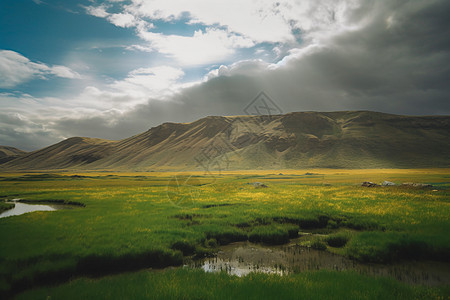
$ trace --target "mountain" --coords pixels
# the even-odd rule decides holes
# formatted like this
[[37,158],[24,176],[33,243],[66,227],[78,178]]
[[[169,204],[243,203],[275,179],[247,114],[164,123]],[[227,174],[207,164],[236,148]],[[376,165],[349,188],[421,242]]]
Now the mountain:
[[343,112],[299,112],[270,116],[238,116],[226,117],[214,116],[201,119],[191,123],[165,123],[135,136],[119,141],[74,137],[43,149],[25,154],[0,165],[0,170],[46,170],[53,169],[146,171],[155,170],[193,170],[258,169],[305,168],[394,168],[450,167],[450,116],[404,116],[365,111],[347,111]]
[[103,158],[113,153],[114,148],[112,147],[118,142],[92,138],[73,137],[40,150],[27,153],[5,164],[0,164],[0,169],[35,170],[67,169],[78,168],[83,168],[91,163]]
[[26,154],[26,152],[16,148],[7,146],[0,146],[0,164],[5,163],[8,161],[12,160],[25,154]]

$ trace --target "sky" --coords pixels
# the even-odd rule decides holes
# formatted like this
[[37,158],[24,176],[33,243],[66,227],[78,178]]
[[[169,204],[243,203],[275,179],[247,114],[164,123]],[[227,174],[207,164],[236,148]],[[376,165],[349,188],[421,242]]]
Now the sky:
[[165,122],[190,122],[209,115],[244,115],[250,113],[245,109],[263,92],[277,108],[277,112],[364,110],[411,115],[449,115],[450,108],[450,0],[229,0],[225,1],[211,0],[1,0],[0,5],[0,144],[28,151],[36,150],[73,136],[82,136],[118,140],[140,133]]

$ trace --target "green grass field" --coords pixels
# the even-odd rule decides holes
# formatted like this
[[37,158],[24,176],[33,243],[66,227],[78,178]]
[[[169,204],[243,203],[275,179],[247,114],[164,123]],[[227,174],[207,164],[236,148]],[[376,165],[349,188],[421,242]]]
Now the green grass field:
[[[296,236],[298,231],[318,230],[329,236],[305,242],[310,245],[366,262],[387,263],[401,259],[430,259],[448,261],[450,256],[450,169],[413,170],[313,170],[313,175],[304,175],[308,170],[257,171],[229,172],[224,174],[120,173],[51,174],[0,174],[0,195],[4,199],[19,198],[32,201],[61,200],[86,204],[85,207],[49,212],[38,212],[0,219],[0,294],[10,296],[20,291],[50,284],[64,284],[59,287],[26,292],[23,297],[50,295],[62,296],[84,291],[94,298],[111,285],[125,293],[147,277],[153,278],[136,291],[136,296],[154,293],[155,298],[178,298],[184,289],[188,292],[184,298],[191,298],[193,292],[185,278],[194,276],[197,283],[206,285],[200,289],[197,298],[226,298],[233,296],[233,292],[226,294],[227,287],[233,286],[236,290],[248,288],[258,295],[258,285],[282,289],[286,299],[293,293],[312,293],[321,287],[333,294],[354,298],[373,288],[370,298],[382,297],[385,290],[405,298],[421,298],[425,295],[448,297],[448,289],[410,287],[385,279],[369,279],[350,273],[323,272],[291,275],[284,277],[265,275],[236,278],[223,274],[202,274],[198,271],[140,272],[93,280],[81,279],[68,284],[63,283],[74,278],[89,276],[101,276],[152,267],[156,268],[181,265],[184,257],[193,255],[199,257],[213,254],[219,245],[245,240],[270,244],[281,244]],[[433,188],[390,187],[366,188],[358,185],[364,181],[380,182],[384,179],[398,183],[407,182],[431,183]],[[340,284],[331,284],[336,281],[354,286],[352,282],[364,281],[353,294],[345,293]],[[218,281],[224,296],[210,297],[208,286],[214,286]],[[255,188],[250,182],[263,182],[268,188]],[[122,299],[120,292],[114,292],[110,294]],[[158,291],[162,285],[167,291]]]
[[81,299],[224,299],[366,299],[446,299],[450,292],[449,288],[429,288],[418,286],[414,287],[399,283],[392,279],[370,277],[359,275],[349,272],[336,272],[328,271],[306,272],[283,277],[271,275],[254,273],[242,278],[230,276],[224,273],[206,273],[200,270],[190,270],[180,269],[159,272],[147,271],[141,271],[134,273],[106,277],[101,279],[81,279],[53,288],[42,288],[26,292],[18,297],[18,299],[50,299]]

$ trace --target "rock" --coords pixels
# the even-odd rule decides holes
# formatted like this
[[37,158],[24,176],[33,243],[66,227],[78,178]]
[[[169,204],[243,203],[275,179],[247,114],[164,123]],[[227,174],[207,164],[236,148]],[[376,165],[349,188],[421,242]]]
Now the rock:
[[384,186],[394,186],[397,185],[393,182],[387,181],[383,181],[381,185]]
[[380,185],[377,184],[372,182],[366,181],[362,183],[361,186],[366,187],[376,187]]
[[278,175],[285,175],[283,173],[279,173]]
[[267,188],[268,186],[260,182],[255,182],[251,183],[248,183],[254,186],[256,188]]
[[434,187],[430,184],[419,183],[405,182],[407,183],[402,183],[402,186],[408,187],[425,188],[430,188]]

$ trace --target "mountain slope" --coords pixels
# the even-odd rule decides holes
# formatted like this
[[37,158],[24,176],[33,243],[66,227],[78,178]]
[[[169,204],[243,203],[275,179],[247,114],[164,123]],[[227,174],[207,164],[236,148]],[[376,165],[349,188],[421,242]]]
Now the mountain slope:
[[84,165],[88,165],[100,159],[112,154],[113,146],[116,142],[112,141],[91,138],[73,137],[37,151],[30,152],[15,159],[3,165],[0,165],[0,169],[7,168],[5,169],[32,170],[62,169],[67,168],[77,168]]
[[83,138],[72,138],[0,165],[0,169],[9,170],[79,169],[92,170],[190,170],[259,169],[328,167],[337,168],[450,167],[450,116],[429,116],[423,117],[403,116],[363,111],[354,112],[303,112],[272,116],[207,117],[191,123],[165,123],[135,136],[119,141],[111,141]]
[[26,154],[26,152],[22,150],[13,147],[5,146],[0,146],[0,164],[1,164],[14,159],[25,154]]

